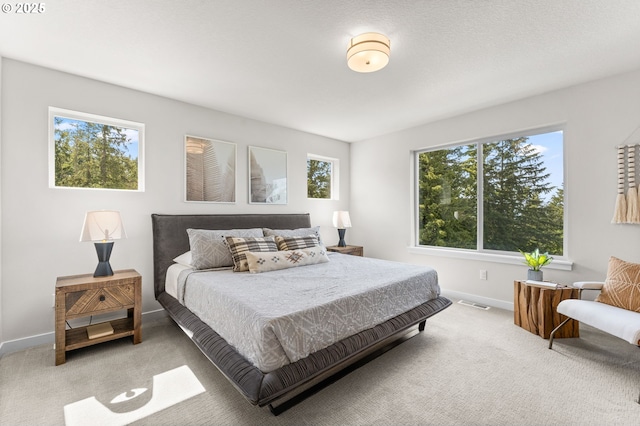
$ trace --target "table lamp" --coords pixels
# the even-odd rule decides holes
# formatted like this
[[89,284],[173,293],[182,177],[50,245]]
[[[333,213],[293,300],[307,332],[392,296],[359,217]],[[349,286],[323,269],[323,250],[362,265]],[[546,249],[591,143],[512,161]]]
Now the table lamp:
[[103,210],[101,211],[92,211],[86,212],[80,240],[81,242],[94,241],[95,246],[99,262],[93,276],[95,277],[112,276],[113,271],[109,263],[110,257],[114,243],[113,240],[126,238],[126,234],[122,222],[119,211],[111,211]]
[[333,214],[333,223],[334,227],[338,228],[339,241],[338,246],[341,247],[346,247],[346,244],[344,238],[346,232],[346,228],[352,227],[351,223],[349,213],[348,211],[335,211]]

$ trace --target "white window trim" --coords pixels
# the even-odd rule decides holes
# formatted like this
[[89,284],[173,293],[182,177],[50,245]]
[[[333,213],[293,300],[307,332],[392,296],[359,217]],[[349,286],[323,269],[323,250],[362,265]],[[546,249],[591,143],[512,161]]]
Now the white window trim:
[[[563,172],[564,210],[563,227],[564,231],[563,240],[563,256],[553,256],[554,260],[544,268],[550,269],[572,271],[573,261],[569,259],[568,250],[569,231],[568,220],[568,193],[566,185],[567,179],[566,133],[565,123],[557,123],[545,126],[510,132],[501,135],[460,141],[410,151],[410,191],[413,195],[410,208],[411,213],[410,228],[410,244],[407,248],[408,252],[412,254],[425,255],[461,259],[493,262],[506,264],[523,265],[523,260],[522,256],[513,252],[499,252],[483,249],[475,250],[418,245],[418,223],[417,206],[419,188],[417,184],[418,162],[418,153],[449,148],[462,145],[475,143],[480,144],[498,140],[547,133],[557,131],[563,131]],[[478,176],[482,169],[482,165],[478,165],[479,169]],[[481,201],[482,195],[478,197],[479,206]],[[479,229],[478,238],[483,237]],[[479,219],[482,214],[481,209],[478,213]]]
[[[145,135],[145,124],[131,121],[75,111],[54,107],[49,107],[49,113],[48,134],[49,142],[48,146],[49,150],[48,154],[49,158],[49,188],[56,189],[106,191],[145,192],[145,163],[144,159]],[[138,188],[134,190],[113,188],[92,188],[55,186],[55,134],[54,117],[60,117],[113,126],[138,130]]]
[[307,153],[307,160],[314,160],[318,161],[329,162],[332,164],[331,181],[330,186],[331,184],[330,198],[310,198],[307,196],[307,200],[339,200],[339,180],[339,159],[330,157],[323,156],[315,154]]
[[[524,266],[523,256],[519,256],[508,253],[493,253],[459,249],[449,248],[438,248],[423,246],[410,246],[406,249],[412,254],[435,256],[467,260],[472,260],[507,264]],[[564,257],[554,257],[553,261],[543,268],[548,269],[571,271],[574,262]]]

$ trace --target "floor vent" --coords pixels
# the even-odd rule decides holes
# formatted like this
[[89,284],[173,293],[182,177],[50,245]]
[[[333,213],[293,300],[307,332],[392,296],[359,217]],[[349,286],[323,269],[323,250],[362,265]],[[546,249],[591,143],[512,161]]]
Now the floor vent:
[[477,303],[469,301],[463,300],[459,300],[458,303],[467,306],[469,306],[484,310],[489,310],[490,308],[491,307],[487,306]]

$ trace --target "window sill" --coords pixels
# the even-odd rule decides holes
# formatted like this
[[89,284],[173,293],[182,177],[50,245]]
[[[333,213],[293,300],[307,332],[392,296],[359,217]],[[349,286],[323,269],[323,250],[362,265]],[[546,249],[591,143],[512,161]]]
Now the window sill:
[[[523,257],[506,254],[498,254],[479,252],[469,250],[449,249],[443,248],[421,247],[411,246],[407,248],[408,252],[412,254],[426,255],[471,260],[491,262],[518,265],[523,266]],[[552,262],[543,268],[548,269],[571,271],[573,266],[573,262],[569,260],[560,258],[555,258]]]

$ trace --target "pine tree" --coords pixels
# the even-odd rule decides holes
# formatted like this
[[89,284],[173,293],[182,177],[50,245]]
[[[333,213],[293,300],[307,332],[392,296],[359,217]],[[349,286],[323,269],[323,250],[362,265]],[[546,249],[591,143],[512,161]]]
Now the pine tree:
[[505,251],[530,251],[536,248],[536,242],[541,236],[538,221],[543,219],[544,213],[541,195],[549,193],[553,188],[548,181],[550,174],[546,172],[542,156],[528,142],[527,137],[507,139],[483,145],[484,169],[483,195],[484,199],[484,248]]
[[[483,249],[514,252],[519,250],[530,251],[536,248],[556,254],[562,254],[563,234],[563,190],[551,185],[542,155],[528,142],[528,138],[523,137],[482,144],[483,174],[482,183],[483,205]],[[420,153],[418,158],[419,188],[419,244],[424,245],[476,249],[477,204],[477,144]],[[555,189],[555,195],[548,197]]]
[[461,248],[476,248],[476,176],[477,170],[475,145],[456,147],[451,149],[426,152],[419,154],[419,197],[420,201],[419,212],[420,233],[419,238],[420,244],[427,245]]
[[89,188],[138,189],[138,169],[137,158],[131,158],[126,149],[126,145],[130,142],[123,128],[101,124],[76,120],[68,121],[69,126],[60,126],[64,121],[56,117],[54,122],[55,134],[55,186]]
[[332,163],[328,161],[323,161],[312,159],[307,159],[307,166],[308,175],[307,180],[307,193],[308,198],[324,198],[326,199],[331,197],[331,183]]

